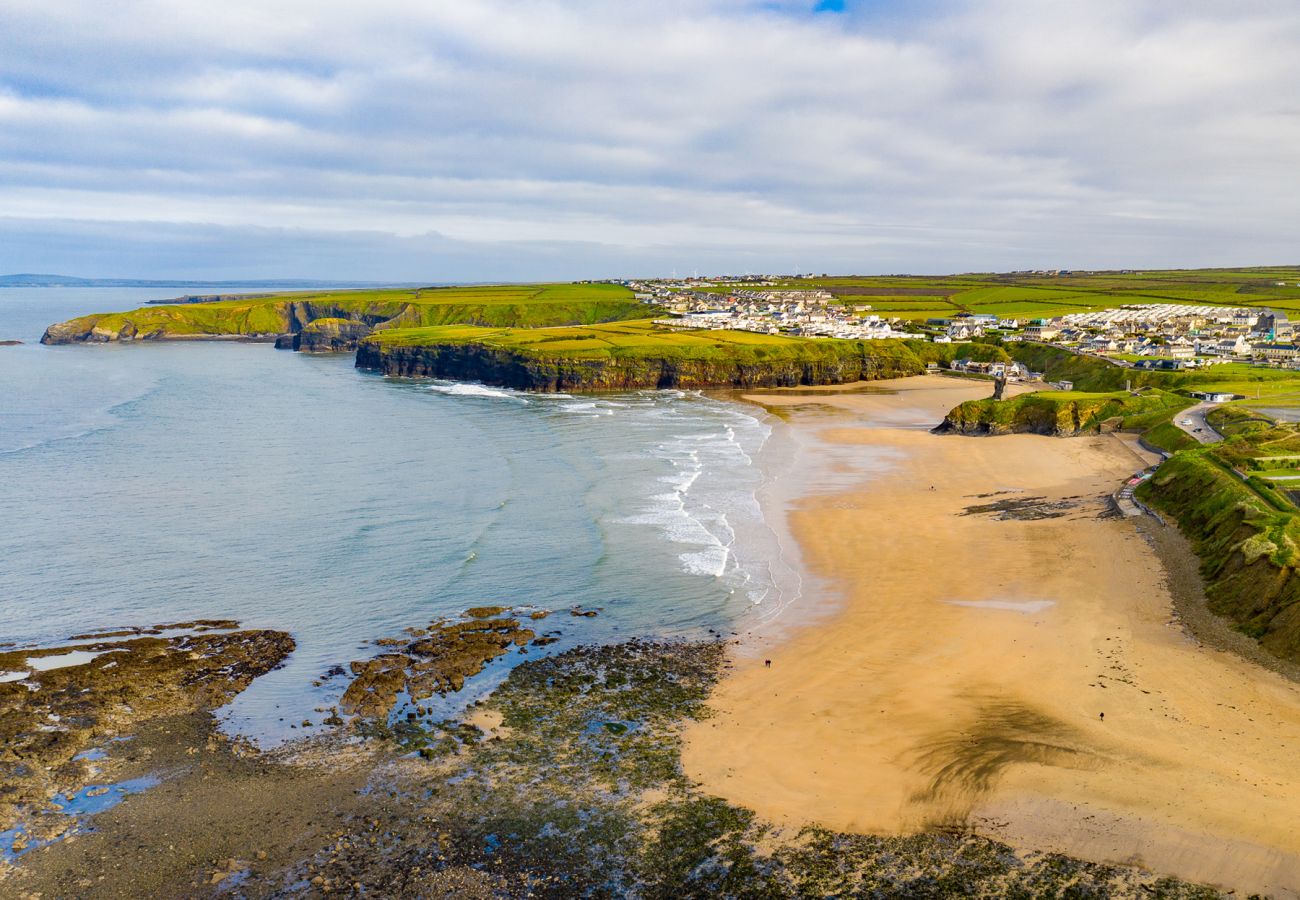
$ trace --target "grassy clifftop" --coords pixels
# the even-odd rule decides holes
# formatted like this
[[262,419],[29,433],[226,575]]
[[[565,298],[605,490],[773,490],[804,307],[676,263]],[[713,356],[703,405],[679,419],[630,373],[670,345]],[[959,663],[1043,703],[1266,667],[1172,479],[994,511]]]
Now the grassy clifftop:
[[1127,382],[1134,388],[1149,386],[1169,391],[1182,390],[1218,391],[1265,397],[1296,392],[1300,382],[1295,371],[1266,368],[1239,363],[1220,364],[1201,369],[1173,371],[1155,371],[1120,366],[1100,358],[1076,354],[1065,348],[1024,342],[1011,342],[1003,346],[1009,355],[1034,371],[1043,373],[1047,381],[1071,381],[1078,390],[1097,392],[1123,390]]
[[1157,390],[1148,390],[1136,395],[1125,391],[1095,393],[1050,391],[1025,394],[1001,401],[986,399],[965,402],[952,410],[939,428],[940,431],[974,434],[1034,433],[1056,435],[1074,435],[1116,430],[1137,421],[1165,416],[1192,403],[1185,398]]
[[[1253,454],[1279,438],[1277,431],[1241,436],[1222,445],[1181,451],[1164,463],[1154,478],[1140,488],[1138,496],[1176,518],[1182,531],[1191,539],[1200,561],[1210,609],[1232,620],[1242,632],[1258,639],[1265,648],[1279,657],[1300,662],[1300,579],[1295,568],[1300,560],[1300,517],[1283,490],[1253,471]],[[1300,442],[1293,431],[1280,437],[1281,441]],[[1293,457],[1271,457],[1289,462]]]
[[599,323],[653,315],[655,311],[636,301],[628,288],[607,284],[560,284],[288,293],[196,303],[153,305],[126,312],[92,314],[49,327],[42,342],[58,343],[217,338],[265,338],[273,335],[299,332],[312,321],[324,318],[355,320],[373,328],[402,328],[462,323],[492,326],[540,327]]
[[888,340],[858,341],[802,338],[733,331],[673,331],[642,320],[575,328],[522,329],[457,326],[393,330],[374,334],[360,343],[356,365],[394,375],[470,380],[527,390],[617,390],[663,387],[766,387],[839,383],[920,374],[928,362],[941,362],[960,354],[992,359],[1006,358],[1001,349],[985,345],[935,345],[920,341]]

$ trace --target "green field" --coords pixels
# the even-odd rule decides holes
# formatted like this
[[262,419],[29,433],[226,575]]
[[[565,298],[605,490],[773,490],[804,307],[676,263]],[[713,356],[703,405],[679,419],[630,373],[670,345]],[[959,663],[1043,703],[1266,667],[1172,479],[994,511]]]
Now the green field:
[[966,401],[949,412],[945,420],[945,429],[969,433],[989,433],[994,434],[1024,432],[1064,435],[1098,432],[1105,429],[1154,429],[1167,424],[1172,416],[1194,402],[1182,396],[1158,390],[1148,389],[1137,394],[1125,391],[1105,392],[1047,391],[1028,393],[999,401],[988,399]]
[[[817,288],[826,289],[847,305],[869,304],[878,315],[908,319],[947,318],[961,312],[986,313],[1006,318],[1042,318],[1130,304],[1179,303],[1275,308],[1300,313],[1300,267],[1265,267],[1248,269],[1075,273],[1065,275],[975,274],[948,276],[842,276],[799,279],[781,283],[776,289],[805,290]],[[704,289],[725,292],[731,288],[717,286]]]
[[[660,311],[636,302],[628,288],[615,284],[587,283],[300,292],[206,303],[149,306],[129,312],[105,312],[75,320],[52,338],[111,340],[121,337],[173,337],[266,335],[296,330],[315,317],[358,318],[373,326],[388,328],[465,324],[501,327],[539,327],[604,323],[656,315]],[[1028,320],[1137,303],[1192,303],[1275,308],[1300,313],[1300,268],[1260,268],[1239,270],[1156,271],[1126,274],[1110,272],[1066,275],[972,274],[941,276],[842,276],[792,280],[776,287],[794,289],[824,288],[846,306],[869,307],[879,315],[913,321],[950,317],[964,311]],[[735,285],[699,285],[700,291],[729,292]]]
[[93,331],[105,335],[125,334],[135,337],[235,336],[276,334],[292,331],[318,318],[352,318],[377,327],[413,327],[460,323],[499,326],[537,327],[568,324],[589,324],[655,315],[659,310],[636,301],[628,288],[611,284],[540,284],[467,287],[285,293],[211,302],[148,306],[129,312],[92,314],[61,325],[73,336]]
[[540,359],[588,360],[665,359],[756,364],[798,360],[831,359],[864,350],[877,359],[906,360],[908,364],[949,361],[960,355],[985,360],[1007,359],[1001,348],[982,344],[935,344],[920,340],[880,340],[862,341],[815,339],[729,330],[678,330],[657,326],[650,319],[574,327],[520,328],[495,328],[459,325],[379,330],[365,341],[386,348],[431,346],[472,345],[517,353]]

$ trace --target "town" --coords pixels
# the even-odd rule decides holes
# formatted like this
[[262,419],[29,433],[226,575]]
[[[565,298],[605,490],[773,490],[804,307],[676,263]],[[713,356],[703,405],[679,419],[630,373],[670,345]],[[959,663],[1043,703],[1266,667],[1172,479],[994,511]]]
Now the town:
[[674,317],[657,319],[656,324],[676,329],[723,329],[807,337],[864,340],[895,338],[923,338],[937,343],[964,342],[995,337],[1005,341],[1029,341],[1060,346],[1081,354],[1103,357],[1120,366],[1172,370],[1195,368],[1230,362],[1300,369],[1300,347],[1295,342],[1295,327],[1283,310],[1172,303],[1131,304],[1046,318],[1022,319],[966,311],[945,318],[911,319],[874,313],[871,306],[817,287],[789,288],[789,276],[729,282],[721,280],[626,281],[641,301],[668,309]]

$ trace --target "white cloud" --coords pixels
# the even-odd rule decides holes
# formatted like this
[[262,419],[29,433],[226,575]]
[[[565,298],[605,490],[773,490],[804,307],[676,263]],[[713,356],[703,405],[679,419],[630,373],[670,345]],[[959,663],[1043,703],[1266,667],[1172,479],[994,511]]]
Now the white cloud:
[[[1300,18],[1289,3],[1101,0],[1080,4],[1011,0],[854,6],[845,15],[813,16],[806,5],[678,0],[654,4],[480,0],[426,3],[329,0],[93,3],[86,0],[11,0],[0,9],[0,213],[34,222],[155,222],[327,234],[340,277],[385,233],[402,253],[419,254],[418,234],[487,245],[545,240],[559,270],[591,276],[593,259],[658,261],[703,256],[722,269],[767,256],[771,265],[879,271],[1098,265],[1244,263],[1289,260],[1300,231],[1300,183],[1293,150],[1300,133]],[[340,235],[367,233],[351,260]],[[455,277],[492,278],[491,270],[465,270]]]

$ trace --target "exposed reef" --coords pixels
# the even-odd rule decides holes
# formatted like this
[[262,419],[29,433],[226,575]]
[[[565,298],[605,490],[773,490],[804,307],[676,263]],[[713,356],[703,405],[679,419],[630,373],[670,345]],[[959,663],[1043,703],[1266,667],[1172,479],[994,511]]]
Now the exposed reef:
[[505,654],[513,647],[525,647],[536,638],[535,632],[522,626],[519,619],[501,616],[509,609],[502,607],[479,607],[467,611],[463,621],[436,620],[426,628],[408,628],[407,637],[379,639],[377,645],[392,649],[366,660],[351,662],[350,667],[354,679],[343,694],[339,705],[342,712],[372,719],[386,719],[402,694],[416,704],[430,697],[460,691],[468,678],[481,672],[488,663]]
[[[295,647],[290,635],[277,631],[216,631],[235,622],[169,624],[151,629],[122,629],[84,637],[91,642],[59,647],[9,650],[0,654],[0,832],[10,825],[21,810],[40,811],[56,793],[71,793],[87,779],[87,764],[76,759],[93,745],[128,733],[144,721],[168,715],[215,709],[228,702],[258,677],[280,664]],[[137,632],[162,632],[185,628],[186,633],[169,637]]]
[[[855,836],[814,827],[779,829],[745,809],[703,793],[681,770],[681,731],[687,722],[708,717],[707,697],[727,663],[721,643],[636,642],[581,648],[516,666],[499,687],[458,722],[409,723],[320,737],[264,754],[217,739],[196,716],[174,716],[143,727],[129,745],[110,745],[109,755],[129,754],[122,766],[163,764],[166,780],[95,818],[94,829],[32,851],[1,875],[5,892],[49,896],[320,896],[607,897],[1018,896],[1104,896],[1219,897],[1218,892],[1129,868],[1082,862],[1055,854],[1023,853],[992,840],[954,833],[896,837]],[[505,608],[470,609],[463,624],[499,622]],[[403,647],[429,636],[410,634]]]

